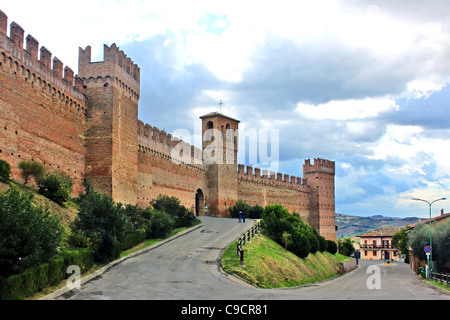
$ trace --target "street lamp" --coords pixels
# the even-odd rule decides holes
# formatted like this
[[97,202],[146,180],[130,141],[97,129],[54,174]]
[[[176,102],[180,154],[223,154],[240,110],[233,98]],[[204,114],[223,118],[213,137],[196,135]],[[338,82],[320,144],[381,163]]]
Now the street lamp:
[[443,200],[447,200],[446,198],[442,198],[434,200],[435,201],[429,202],[429,201],[417,198],[413,198],[410,200],[421,201],[428,203],[429,207],[430,225],[430,246],[431,250],[430,255],[430,271],[434,270],[433,269],[432,262],[432,234],[431,227],[432,229],[431,221],[432,223],[431,211],[431,207],[433,203],[439,201]]

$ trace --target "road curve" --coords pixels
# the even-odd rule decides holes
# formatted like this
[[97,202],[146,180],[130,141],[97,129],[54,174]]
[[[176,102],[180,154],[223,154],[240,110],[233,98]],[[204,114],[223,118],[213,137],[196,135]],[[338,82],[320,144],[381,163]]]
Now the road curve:
[[[334,299],[408,299],[450,299],[450,295],[439,290],[424,284],[414,275],[406,264],[384,265],[379,261],[362,261],[357,269],[339,278],[298,288],[284,289],[258,289],[242,283],[220,271],[219,262],[222,250],[230,244],[248,229],[255,221],[247,220],[245,224],[238,223],[237,219],[228,219],[208,217],[200,217],[203,223],[202,227],[152,250],[124,261],[116,265],[100,276],[82,285],[81,289],[72,291],[55,298],[60,300],[248,300]],[[367,285],[369,277],[375,277],[379,271],[380,289],[370,289]]]

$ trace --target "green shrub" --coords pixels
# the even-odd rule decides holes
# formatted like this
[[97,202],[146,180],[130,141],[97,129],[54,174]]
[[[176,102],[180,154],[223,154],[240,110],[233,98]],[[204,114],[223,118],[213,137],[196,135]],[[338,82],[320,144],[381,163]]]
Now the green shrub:
[[174,230],[175,226],[175,219],[169,214],[163,211],[150,207],[149,207],[144,210],[143,214],[146,221],[145,227],[146,233],[147,238],[164,238],[170,234]]
[[336,242],[331,240],[327,240],[327,251],[332,254],[336,254],[338,249]]
[[[450,270],[450,220],[435,225],[432,229],[432,255],[433,261],[437,261],[437,266],[433,262],[433,268],[437,268],[441,272]],[[430,227],[429,223],[421,223],[414,227],[407,235],[407,244],[412,250],[413,255],[421,260],[426,261],[427,258],[423,248],[430,245]]]
[[310,246],[310,253],[314,254],[318,252],[320,247],[320,244],[318,239],[316,235],[311,230],[307,230],[311,228],[305,228],[304,230],[304,234],[305,234],[309,242]]
[[324,237],[318,234],[317,230],[303,222],[298,212],[290,214],[286,208],[278,204],[265,206],[261,216],[263,229],[268,233],[269,237],[281,245],[285,246],[286,240],[283,236],[285,232],[291,235],[287,240],[287,248],[296,255],[302,258],[306,257],[311,253],[322,252],[327,250],[328,245]]
[[11,172],[11,168],[9,164],[9,163],[4,160],[0,160],[0,181],[7,182],[9,181]]
[[25,181],[24,180],[24,185],[26,185],[31,177],[34,177],[37,182],[44,176],[46,170],[44,164],[33,161],[22,161],[19,163],[19,167],[21,170],[21,174]]
[[23,292],[24,296],[29,296],[34,294],[38,291],[39,287],[36,269],[35,268],[31,268],[22,273],[21,275],[23,283]]
[[93,251],[86,249],[78,249],[76,250],[64,251],[60,253],[57,258],[53,259],[48,263],[40,265],[34,268],[30,268],[19,274],[11,276],[5,279],[0,277],[0,300],[18,300],[34,294],[48,286],[56,284],[70,276],[71,275],[66,273],[68,266],[75,265],[80,267],[81,272],[84,272],[91,268],[93,264]]
[[345,238],[341,240],[338,240],[338,249],[340,254],[347,256],[351,256],[355,250],[350,238]]
[[97,243],[96,243],[90,238],[85,235],[82,230],[71,230],[70,234],[68,238],[68,243],[72,246],[76,248],[82,248],[91,249],[95,252],[97,249]]
[[121,249],[123,251],[127,250],[144,241],[146,237],[146,230],[142,229],[139,229],[131,233],[126,236],[124,241],[122,242]]
[[43,195],[49,198],[62,205],[72,198],[71,197],[73,186],[73,181],[71,177],[66,174],[59,171],[57,172],[47,174],[39,180],[38,184],[39,188],[39,192]]
[[288,250],[292,252],[296,255],[301,258],[305,258],[309,255],[311,248],[309,240],[307,236],[298,228],[294,228],[288,241]]
[[242,200],[238,200],[235,204],[228,209],[231,217],[234,218],[238,218],[239,216],[239,212],[245,212],[247,217],[251,219],[260,219],[263,213],[264,209],[262,206],[258,205],[253,206],[253,207],[246,202]]
[[263,207],[257,204],[258,205],[252,206],[249,212],[248,217],[252,219],[260,219],[263,213],[264,209]]
[[49,285],[54,285],[58,283],[65,278],[64,261],[62,258],[53,258],[55,259],[51,259],[48,263],[48,281]]
[[[65,273],[69,266],[75,265],[79,267],[81,272],[85,272],[89,270],[93,266],[94,260],[94,251],[90,249],[82,248],[78,248],[74,250],[66,250],[59,253],[59,257],[63,259],[64,271]],[[66,279],[68,274],[65,274]]]
[[263,221],[262,222],[262,226],[266,231],[271,238],[278,242],[278,241],[282,236],[283,232],[286,231],[292,234],[291,232],[291,228],[290,224],[288,220],[286,220],[289,216],[288,210],[278,203],[273,205],[267,205],[264,209],[262,217]]
[[15,275],[7,278],[2,281],[1,299],[4,300],[19,300],[24,298],[25,296],[22,276],[20,275]]
[[50,212],[33,203],[31,194],[22,194],[14,188],[10,188],[5,194],[0,195],[0,275],[6,277],[11,275],[20,273],[31,267],[44,263],[57,254],[57,249],[61,242],[63,228],[60,222],[60,219],[50,214]]
[[324,252],[327,251],[328,246],[327,241],[324,236],[319,235],[317,236],[319,241],[320,246],[319,250],[320,252]]
[[193,225],[197,219],[192,211],[181,205],[179,199],[175,197],[170,197],[166,195],[159,195],[156,199],[152,200],[150,204],[154,209],[165,212],[172,216],[175,221],[175,227],[184,227]]
[[141,208],[137,205],[133,205],[127,204],[124,208],[124,212],[127,218],[127,224],[128,228],[127,233],[132,233],[139,229],[143,227],[145,222],[143,216],[143,209]]
[[49,275],[49,266],[46,262],[46,264],[39,265],[36,269],[37,269],[37,283],[39,290],[41,290],[47,286],[49,282],[48,273]]
[[95,260],[102,262],[106,262],[118,257],[120,254],[121,245],[129,229],[125,212],[122,205],[113,203],[112,198],[94,191],[92,185],[86,181],[85,186],[85,194],[81,195],[79,199],[80,210],[77,217],[71,225],[72,232],[78,233],[83,237],[89,238],[93,245],[92,246],[95,251]]
[[245,212],[247,217],[250,217],[249,214],[252,208],[248,203],[242,200],[237,200],[237,202],[232,206],[228,209],[230,214],[232,218],[238,218],[240,214],[239,215],[240,210],[241,212]]

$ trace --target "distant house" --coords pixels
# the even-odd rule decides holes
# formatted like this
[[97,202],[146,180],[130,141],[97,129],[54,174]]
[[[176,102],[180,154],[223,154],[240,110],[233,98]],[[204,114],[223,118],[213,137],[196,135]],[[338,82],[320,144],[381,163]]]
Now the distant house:
[[[441,211],[441,215],[431,218],[431,224],[433,228],[436,224],[446,222],[449,217],[450,219],[450,213],[443,213],[443,211]],[[412,229],[419,224],[430,224],[430,219],[427,219],[420,222],[413,224],[407,226],[408,229]]]
[[382,228],[378,229],[359,235],[360,239],[360,259],[369,260],[399,260],[400,257],[398,253],[398,249],[392,245],[392,236],[403,228],[397,227],[392,227],[390,228]]

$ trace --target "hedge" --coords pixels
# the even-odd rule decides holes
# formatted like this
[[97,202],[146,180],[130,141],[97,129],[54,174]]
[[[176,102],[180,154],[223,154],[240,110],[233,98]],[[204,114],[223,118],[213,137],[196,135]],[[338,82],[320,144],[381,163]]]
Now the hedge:
[[94,252],[89,249],[76,249],[76,250],[60,252],[57,257],[44,264],[29,269],[22,273],[5,278],[0,277],[0,300],[21,300],[40,291],[50,285],[54,285],[68,277],[71,275],[66,273],[67,268],[72,265],[76,265],[80,267],[81,272],[85,272],[92,267],[94,259]]
[[125,239],[121,245],[121,250],[124,251],[129,249],[142,242],[146,239],[146,230],[142,229],[139,229],[127,235]]

